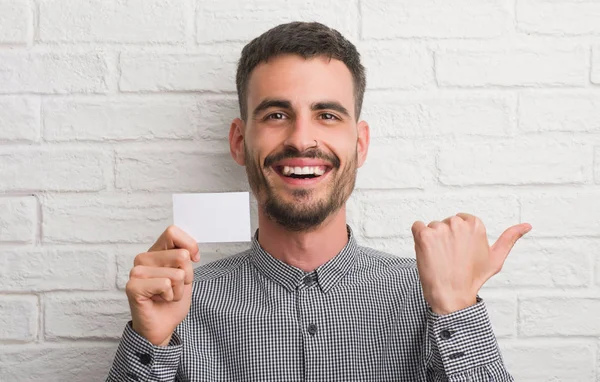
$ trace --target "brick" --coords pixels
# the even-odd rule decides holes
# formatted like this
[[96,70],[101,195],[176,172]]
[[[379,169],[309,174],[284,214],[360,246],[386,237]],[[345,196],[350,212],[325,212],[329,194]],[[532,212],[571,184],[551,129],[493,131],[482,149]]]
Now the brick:
[[106,344],[49,344],[18,346],[3,346],[0,350],[0,381],[37,381],[52,382],[75,381],[95,381],[104,379],[110,368],[118,345],[114,343]]
[[379,196],[375,195],[362,199],[362,206],[363,226],[366,238],[395,236],[412,237],[411,228],[415,220],[421,220],[427,223],[434,220],[441,220],[460,212],[467,212],[479,217],[487,227],[488,234],[496,237],[507,228],[519,222],[518,213],[519,207],[516,199],[509,197],[484,197],[475,195],[462,197],[436,194],[422,197]]
[[172,223],[172,201],[171,195],[164,194],[150,195],[143,195],[127,194],[123,195],[109,194],[95,195],[49,195],[41,200],[42,204],[43,224],[42,229],[44,242],[71,243],[153,243],[168,225]]
[[[362,227],[360,222],[362,221],[362,216],[361,201],[358,195],[360,192],[354,191],[347,200],[345,204],[346,220],[346,224],[350,226],[353,231],[355,235],[362,236]],[[254,196],[252,199],[255,200]]]
[[239,53],[228,52],[223,54],[210,53],[194,54],[144,54],[122,53],[120,59],[121,73],[119,83],[119,90],[127,92],[158,92],[181,91],[235,91],[235,79],[236,65]]
[[591,79],[592,83],[599,84],[600,84],[600,46],[593,47],[592,60]]
[[119,338],[125,325],[132,318],[125,293],[95,294],[84,295],[59,293],[44,297],[43,303],[44,307],[44,328],[45,338],[50,339],[67,338],[71,339],[80,338]]
[[[593,254],[600,242],[588,240],[574,240],[570,239],[548,240],[521,240],[515,245],[507,259],[501,272],[489,280],[485,285],[491,287],[581,287],[590,285],[592,276],[589,271],[593,266]],[[539,230],[534,224],[533,229]]]
[[600,96],[592,93],[571,93],[567,94],[557,93],[559,94],[538,95],[534,94],[522,95],[519,99],[519,128],[524,131],[531,132],[600,132],[600,113],[597,112],[600,107]]
[[570,336],[600,336],[600,321],[598,317],[600,313],[600,298],[594,297],[576,297],[570,296],[566,297],[558,296],[546,297],[536,296],[534,297],[521,297],[519,307],[519,335],[523,337],[534,336],[555,336],[559,335]]
[[81,53],[15,53],[5,52],[0,54],[0,93],[40,93],[45,94],[62,93],[105,93],[107,89],[107,65],[102,55],[91,53],[87,54]]
[[600,34],[600,25],[598,21],[600,17],[600,4],[596,2],[592,1],[552,0],[518,0],[516,13],[517,17],[517,26],[520,31],[531,33],[545,34],[562,36],[567,35]]
[[12,198],[0,198],[0,242],[32,243],[36,232],[37,220],[37,203],[35,197],[24,197]]
[[38,318],[38,314],[37,297],[33,296],[0,296],[0,340],[17,341],[21,341],[26,342],[35,340],[37,336]]
[[399,237],[377,238],[365,238],[357,235],[357,240],[359,244],[365,246],[376,249],[395,256],[414,259],[416,256],[415,252],[414,241],[412,237]]
[[43,105],[44,113],[44,139],[52,141],[85,140],[100,141],[109,140],[168,139],[188,139],[193,138],[203,122],[199,116],[199,112],[194,99],[187,98],[135,99],[126,98],[98,99],[68,99],[56,99],[46,100]]
[[38,99],[7,96],[0,96],[0,125],[3,127],[0,130],[0,141],[38,141],[40,134],[40,103]]
[[33,247],[35,248],[3,249],[0,261],[0,291],[40,291],[63,290],[105,290],[114,287],[114,261],[110,252],[97,249],[67,249]]
[[499,338],[508,337],[512,337],[516,335],[517,307],[517,300],[515,296],[506,295],[506,293],[500,294],[491,294],[488,292],[481,295],[481,296],[485,302],[495,335]]
[[435,53],[436,69],[436,74],[439,85],[445,87],[478,87],[499,86],[503,87],[514,86],[522,87],[527,86],[533,87],[550,86],[554,87],[563,86],[583,86],[589,82],[587,51],[582,48],[573,48],[569,50],[545,49],[514,49],[482,51],[468,50],[457,50],[439,51]]
[[512,342],[507,345],[501,346],[502,354],[507,368],[516,381],[539,382],[555,381],[568,382],[593,381],[595,373],[594,366],[594,349],[590,344],[580,343],[561,342],[552,340],[544,340],[542,341],[526,341]]
[[198,100],[199,120],[202,123],[197,123],[198,129],[198,136],[202,139],[227,139],[231,122],[240,115],[237,97],[227,96],[220,97],[212,96]]
[[357,7],[354,0],[350,1],[338,0],[323,1],[311,0],[300,2],[292,2],[282,1],[274,2],[266,0],[249,0],[242,3],[230,0],[220,1],[201,0],[197,2],[196,21],[196,34],[198,43],[207,43],[227,41],[242,41],[247,42],[273,27],[279,24],[294,21],[318,21],[338,30],[348,38],[355,37],[356,33]]
[[538,184],[576,184],[589,183],[592,179],[593,152],[588,146],[571,144],[559,144],[541,141],[526,142],[518,142],[471,145],[459,145],[441,149],[437,161],[440,171],[440,182],[446,185],[496,185],[500,184],[513,185]]
[[532,196],[523,197],[521,203],[521,215],[522,221],[530,223],[534,228],[528,235],[540,237],[583,236],[597,236],[600,231],[600,202],[600,194],[580,191],[582,192],[555,193],[540,192]]
[[418,89],[426,87],[434,83],[432,54],[423,46],[417,46],[413,44],[400,44],[396,41],[392,42],[361,43],[357,48],[361,55],[361,60],[366,69],[367,77],[367,87],[370,89]]
[[510,15],[510,4],[506,1],[483,0],[475,3],[467,0],[455,0],[440,2],[435,0],[413,1],[404,1],[385,0],[376,2],[361,1],[361,19],[362,37],[368,39],[387,39],[403,37],[463,38],[475,38],[500,36],[508,30]]
[[95,191],[104,189],[106,185],[106,168],[110,163],[110,157],[102,151],[86,149],[66,149],[24,147],[16,149],[17,148],[0,149],[0,180],[0,191]]
[[26,0],[0,0],[0,44],[25,44],[30,40],[33,25],[32,16],[32,12],[30,9],[30,2]]
[[434,148],[416,147],[396,142],[383,142],[371,141],[368,156],[366,162],[359,170],[356,185],[356,189],[395,189],[416,188],[421,189],[433,182],[434,154]]
[[43,0],[40,4],[39,26],[40,40],[45,41],[93,42],[118,42],[129,43],[152,42],[166,43],[171,42],[179,42],[185,40],[185,25],[184,21],[185,7],[184,2],[157,0],[131,0],[127,1],[113,0],[106,1],[100,0],[81,1],[75,0]]
[[594,174],[595,182],[596,184],[600,183],[600,147],[595,147],[594,152]]
[[457,94],[444,95],[418,94],[403,95],[399,94],[380,94],[367,92],[364,102],[362,118],[370,123],[371,137],[407,137],[490,136],[506,136],[512,129],[514,117],[515,101],[509,97],[493,96],[482,94],[471,95]]
[[240,166],[231,158],[230,154],[208,154],[196,151],[184,150],[173,151],[144,149],[139,151],[125,150],[117,150],[116,173],[116,188],[127,190],[141,190],[187,192],[208,192],[245,191],[249,189],[244,167]]
[[[595,259],[595,267],[594,265],[595,273],[594,277],[595,283],[596,285],[600,285],[600,256],[596,256]],[[598,248],[597,246],[596,248]]]
[[[147,251],[152,244],[150,241],[148,244],[130,246],[121,246],[116,250],[117,258],[117,285],[119,289],[124,289],[129,278],[129,272],[133,266],[134,258],[139,254]],[[250,245],[246,243],[242,244],[224,243],[211,244],[205,243],[201,243],[199,250],[201,257],[199,263],[193,263],[194,267],[200,266],[246,250]],[[157,236],[155,240],[159,237]]]

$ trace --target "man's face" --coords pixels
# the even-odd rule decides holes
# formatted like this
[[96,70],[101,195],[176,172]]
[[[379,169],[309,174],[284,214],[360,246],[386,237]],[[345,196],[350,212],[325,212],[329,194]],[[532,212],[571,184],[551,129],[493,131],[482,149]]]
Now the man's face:
[[368,144],[368,126],[363,121],[357,125],[354,108],[354,92],[351,72],[341,61],[319,57],[307,60],[295,55],[284,55],[260,64],[252,72],[248,87],[248,117],[246,123],[239,121],[242,138],[230,140],[242,158],[238,162],[245,164],[249,182],[260,206],[268,217],[289,230],[300,231],[315,228],[344,205],[354,187],[357,169],[364,161]]

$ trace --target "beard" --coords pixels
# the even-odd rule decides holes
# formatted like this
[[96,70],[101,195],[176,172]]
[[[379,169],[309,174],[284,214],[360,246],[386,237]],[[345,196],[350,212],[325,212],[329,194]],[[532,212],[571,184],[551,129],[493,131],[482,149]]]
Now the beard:
[[[340,172],[341,163],[337,156],[324,153],[316,148],[304,152],[300,152],[289,147],[283,151],[266,157],[262,167],[250,154],[245,145],[246,171],[251,189],[259,202],[259,206],[268,218],[290,231],[309,231],[317,228],[331,215],[339,210],[345,203],[354,189],[357,172],[357,153],[350,159],[344,169]],[[292,191],[293,201],[287,202],[277,196],[275,188],[264,175],[263,169],[274,172],[270,167],[273,163],[290,158],[317,158],[325,160],[332,164],[331,176],[335,176],[329,183],[325,196],[321,199],[314,200],[313,195],[318,191],[311,189],[297,189]]]

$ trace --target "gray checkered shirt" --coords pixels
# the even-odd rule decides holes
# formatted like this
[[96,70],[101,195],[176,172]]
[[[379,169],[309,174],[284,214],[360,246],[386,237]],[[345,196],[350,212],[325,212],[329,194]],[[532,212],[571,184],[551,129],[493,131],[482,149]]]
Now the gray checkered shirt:
[[437,315],[429,309],[424,299],[415,263],[412,259],[400,258],[357,245],[349,228],[349,242],[337,256],[311,273],[307,273],[273,258],[261,248],[255,236],[249,250],[195,269],[191,310],[185,320],[178,326],[168,347],[156,347],[132,330],[130,322],[126,326],[107,381],[407,381],[513,381],[503,364],[483,300],[469,308],[444,316]]

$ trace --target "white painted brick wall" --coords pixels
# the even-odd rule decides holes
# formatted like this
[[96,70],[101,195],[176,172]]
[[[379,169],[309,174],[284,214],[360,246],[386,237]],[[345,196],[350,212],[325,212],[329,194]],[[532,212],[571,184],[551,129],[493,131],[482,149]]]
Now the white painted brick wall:
[[0,44],[25,44],[30,37],[30,34],[33,29],[32,16],[32,11],[28,0],[0,0]]
[[[492,241],[507,227],[523,220],[532,223],[535,229],[513,251],[500,274],[491,279],[482,291],[508,367],[518,381],[600,381],[600,61],[600,2],[576,0],[312,0],[300,2],[277,0],[126,0],[0,0],[0,381],[94,381],[104,379],[129,312],[123,290],[135,255],[146,250],[171,221],[171,193],[248,190],[245,172],[228,156],[227,134],[230,121],[238,115],[233,71],[243,45],[271,26],[290,20],[320,20],[338,29],[358,45],[368,72],[368,87],[362,116],[371,124],[372,144],[369,159],[359,173],[356,191],[349,204],[349,219],[360,242],[404,256],[415,256],[409,227],[415,219],[434,220],[465,210],[483,218]],[[202,245],[202,264],[245,249],[244,244]]]
[[596,84],[600,84],[600,46],[596,46],[593,48],[592,59],[592,72],[591,77],[592,83]]
[[181,42],[185,40],[185,2],[181,1],[147,0],[131,0],[127,1],[111,0],[107,1],[99,0],[82,1],[76,0],[40,0],[39,31],[40,40],[46,42],[55,42],[59,41],[72,42],[121,42],[142,43],[153,42],[170,43]]
[[37,141],[40,136],[40,104],[39,99],[22,97],[8,96],[0,96],[0,122],[2,125],[2,129],[0,129],[0,139],[4,141]]
[[4,295],[0,301],[0,339],[4,341],[10,341],[29,342],[35,340],[37,335],[38,323],[38,299],[34,296],[16,296]]
[[589,81],[589,67],[587,50],[580,48],[574,48],[569,50],[543,49],[532,48],[528,50],[522,49],[503,49],[499,50],[489,49],[474,50],[470,49],[442,50],[435,52],[436,68],[437,79],[440,86],[447,87],[562,87],[585,86]]

